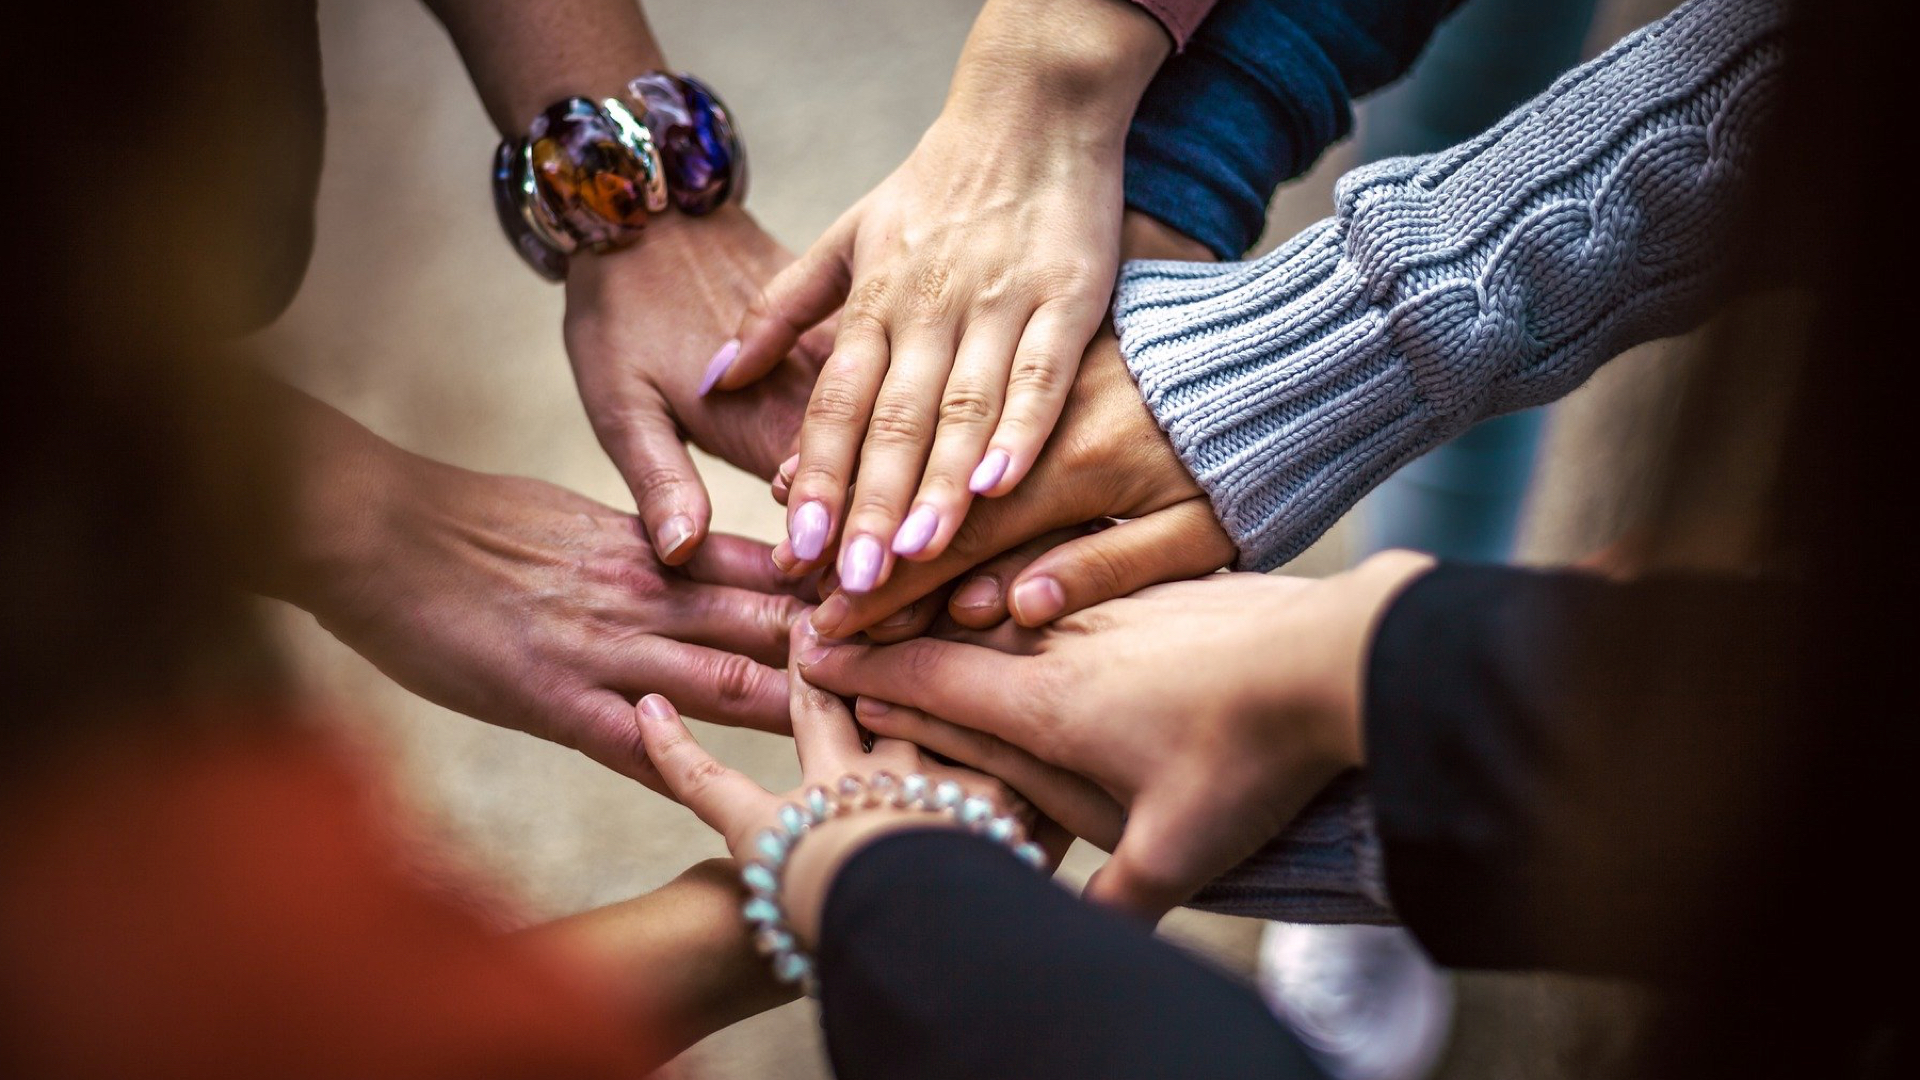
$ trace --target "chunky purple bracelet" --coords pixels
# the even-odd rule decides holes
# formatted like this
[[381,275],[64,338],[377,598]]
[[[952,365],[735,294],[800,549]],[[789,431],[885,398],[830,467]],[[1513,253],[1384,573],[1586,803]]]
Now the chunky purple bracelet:
[[710,88],[690,76],[651,71],[628,84],[629,101],[572,97],[552,104],[535,119],[526,137],[504,140],[494,155],[493,188],[496,212],[512,246],[534,270],[550,281],[563,280],[573,253],[612,251],[636,242],[651,216],[673,206],[688,215],[702,215],[744,197],[747,159],[730,114]]
[[728,201],[744,201],[747,184],[746,152],[729,110],[709,86],[690,75],[655,71],[638,76],[627,85],[628,97],[651,132],[663,158],[674,204],[681,212],[693,216],[708,214]]

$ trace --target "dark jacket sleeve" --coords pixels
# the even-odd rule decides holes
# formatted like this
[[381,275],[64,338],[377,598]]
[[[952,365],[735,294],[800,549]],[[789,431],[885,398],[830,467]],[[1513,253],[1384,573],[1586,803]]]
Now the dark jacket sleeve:
[[1450,966],[1547,969],[1659,979],[1690,965],[1693,930],[1725,921],[1727,912],[1702,910],[1703,897],[1724,896],[1723,879],[1766,832],[1767,778],[1781,761],[1780,703],[1798,699],[1789,640],[1797,594],[1788,587],[1730,578],[1659,578],[1622,584],[1586,574],[1444,564],[1414,583],[1386,612],[1373,643],[1365,689],[1368,767],[1389,899],[1435,959]]
[[900,1077],[1013,1080],[1070,1078],[1310,1078],[1322,1075],[1251,990],[1114,912],[1080,901],[983,838],[947,830],[927,830],[885,836],[854,855],[829,889],[818,953],[824,1027],[835,1076],[843,1080]]
[[1125,202],[1203,243],[1222,259],[1239,259],[1260,238],[1267,204],[1280,183],[1304,173],[1327,147],[1351,130],[1351,100],[1391,82],[1409,68],[1437,24],[1460,0],[1220,0],[1181,52],[1168,60],[1141,100],[1126,142]]

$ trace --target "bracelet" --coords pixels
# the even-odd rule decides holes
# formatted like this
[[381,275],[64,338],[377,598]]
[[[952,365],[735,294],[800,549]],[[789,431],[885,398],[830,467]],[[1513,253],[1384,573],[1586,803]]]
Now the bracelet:
[[775,977],[784,983],[799,984],[808,996],[819,997],[814,960],[798,946],[781,899],[785,867],[804,836],[818,824],[862,810],[886,806],[948,815],[970,832],[1009,847],[1018,858],[1039,870],[1046,862],[1044,850],[1026,838],[1025,826],[1009,815],[996,815],[993,803],[985,797],[969,794],[953,780],[934,783],[918,772],[902,779],[882,770],[866,781],[850,775],[842,778],[833,790],[818,785],[807,788],[798,804],[788,803],[778,809],[776,826],[762,831],[753,839],[757,857],[743,866],[740,876],[748,894],[741,913],[752,930],[756,951],[769,959]]
[[549,281],[562,281],[576,251],[607,252],[636,242],[651,216],[672,206],[689,215],[702,215],[745,196],[747,158],[730,113],[710,88],[690,75],[649,72],[628,83],[628,100],[569,97],[553,104],[536,117],[525,137],[505,139],[496,150],[492,179],[496,213],[511,245],[536,272]]
[[634,78],[627,86],[628,99],[636,106],[663,158],[674,203],[681,212],[694,217],[707,214],[729,201],[744,201],[747,185],[746,152],[730,112],[707,84],[684,72],[677,75],[655,70]]

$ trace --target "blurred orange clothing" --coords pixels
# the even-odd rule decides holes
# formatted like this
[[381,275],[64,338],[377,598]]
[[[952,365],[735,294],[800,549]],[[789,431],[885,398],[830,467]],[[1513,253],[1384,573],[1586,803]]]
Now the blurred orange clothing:
[[586,979],[522,940],[494,932],[483,919],[411,876],[362,779],[335,746],[291,725],[207,735],[155,727],[151,734],[67,749],[55,762],[11,762],[0,793],[0,1075],[46,1077],[549,1077],[639,1075],[648,1056]]

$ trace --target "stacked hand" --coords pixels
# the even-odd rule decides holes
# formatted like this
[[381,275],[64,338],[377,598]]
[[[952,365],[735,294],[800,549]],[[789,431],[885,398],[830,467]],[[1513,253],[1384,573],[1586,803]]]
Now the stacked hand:
[[664,214],[650,226],[643,243],[627,251],[576,259],[567,279],[566,342],[584,405],[595,432],[632,491],[640,519],[660,560],[673,566],[686,562],[707,536],[712,506],[685,446],[686,440],[757,476],[769,479],[792,448],[815,378],[832,342],[832,324],[790,339],[767,366],[769,374],[742,393],[702,396],[701,363],[714,338],[729,333],[768,280],[792,258],[740,208],[729,206],[699,220]]
[[1160,586],[1086,609],[1038,632],[1007,626],[881,646],[821,641],[796,656],[806,680],[844,695],[860,695],[857,714],[871,731],[915,743],[998,776],[1054,767],[1091,780],[1112,803],[1090,802],[1076,819],[1097,844],[1119,834],[1113,857],[1088,886],[1088,895],[1157,917],[1270,840],[1334,775],[1361,762],[1360,697],[1367,647],[1379,614],[1404,585],[1432,564],[1425,556],[1393,551],[1324,581],[1241,574]]
[[838,220],[805,256],[774,280],[712,362],[710,377],[723,391],[748,386],[793,349],[801,334],[838,309],[841,318],[832,356],[815,385],[790,478],[788,562],[804,571],[820,566],[837,547],[839,578],[849,592],[864,593],[887,579],[896,559],[938,558],[960,529],[973,495],[1003,496],[1026,477],[1060,414],[1083,351],[1104,317],[1119,261],[1124,136],[1135,102],[1169,47],[1165,34],[1148,14],[1128,3],[1035,4],[1028,0],[993,0],[982,14],[960,62],[946,108],[902,166]]
[[302,498],[298,561],[275,590],[314,613],[321,623],[403,686],[459,712],[574,747],[610,768],[658,785],[632,721],[632,701],[649,692],[669,692],[715,722],[786,731],[785,659],[788,628],[803,610],[793,582],[775,573],[765,544],[717,535],[676,569],[662,565],[635,517],[540,481],[474,473],[406,454],[318,404],[300,399],[313,466]]

